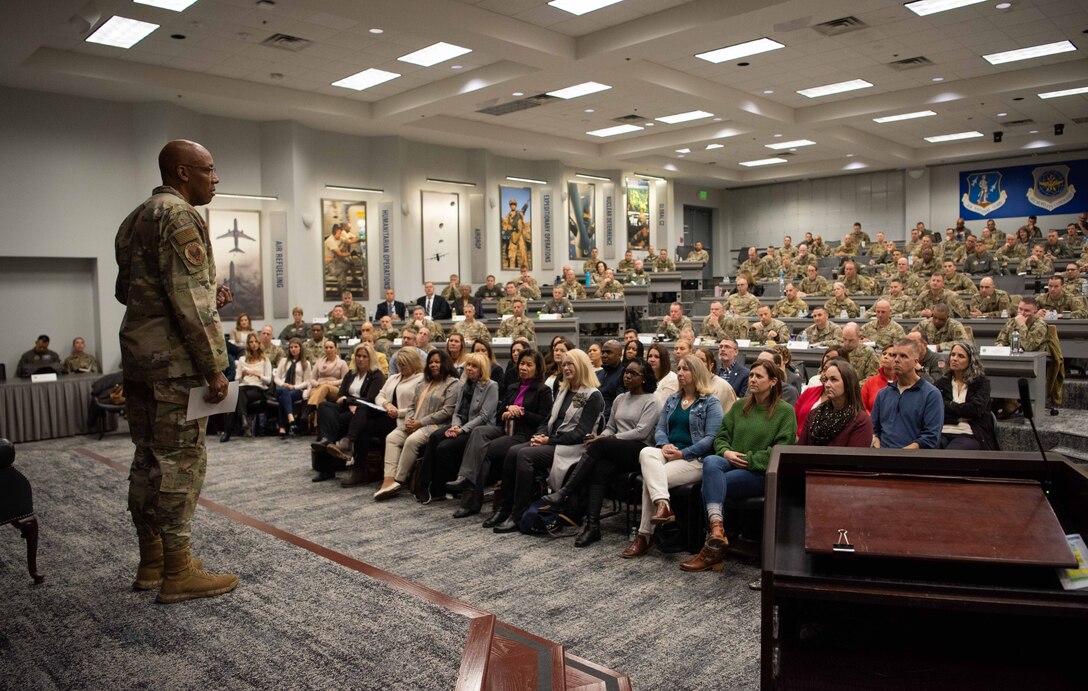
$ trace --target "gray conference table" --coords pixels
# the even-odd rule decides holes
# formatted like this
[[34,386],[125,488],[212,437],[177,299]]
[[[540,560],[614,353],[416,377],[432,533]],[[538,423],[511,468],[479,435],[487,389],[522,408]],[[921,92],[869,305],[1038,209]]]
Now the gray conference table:
[[[58,381],[33,383],[28,379],[9,380],[0,384],[0,437],[17,443],[71,436],[90,432],[88,425],[88,415],[91,391],[94,382],[103,375],[94,373],[59,375]],[[116,421],[109,421],[115,429]]]

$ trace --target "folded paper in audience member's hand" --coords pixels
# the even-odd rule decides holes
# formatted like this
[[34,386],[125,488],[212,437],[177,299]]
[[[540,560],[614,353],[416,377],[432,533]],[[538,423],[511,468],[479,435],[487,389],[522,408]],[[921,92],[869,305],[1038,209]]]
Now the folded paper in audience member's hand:
[[220,413],[233,413],[236,408],[239,392],[239,382],[229,382],[226,397],[218,403],[209,403],[204,400],[210,390],[209,386],[198,387],[190,390],[187,411],[187,420],[192,420]]

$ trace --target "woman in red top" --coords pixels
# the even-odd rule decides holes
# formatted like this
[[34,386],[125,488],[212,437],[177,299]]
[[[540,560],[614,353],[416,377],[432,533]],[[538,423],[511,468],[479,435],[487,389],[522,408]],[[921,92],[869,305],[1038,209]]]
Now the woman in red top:
[[842,357],[838,348],[833,345],[824,352],[818,373],[811,377],[807,386],[798,398],[794,406],[799,431],[802,428],[807,417],[813,408],[826,401],[822,381],[823,371],[831,360]]
[[872,443],[873,434],[871,421],[861,402],[858,377],[853,367],[846,360],[832,360],[826,366],[821,377],[827,401],[811,411],[800,431],[798,445],[851,447],[868,448]]
[[861,389],[861,398],[866,412],[871,413],[877,394],[891,382],[897,380],[891,369],[892,361],[889,351],[893,344],[888,344],[882,353],[880,366],[877,373],[868,378]]

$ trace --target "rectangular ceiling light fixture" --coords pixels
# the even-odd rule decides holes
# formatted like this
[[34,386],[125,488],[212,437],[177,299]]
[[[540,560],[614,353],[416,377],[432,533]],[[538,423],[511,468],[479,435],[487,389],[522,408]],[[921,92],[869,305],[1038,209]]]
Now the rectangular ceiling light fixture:
[[706,145],[705,150],[712,150],[719,149],[724,147],[724,145],[717,143],[711,143],[711,144]]
[[137,4],[141,4],[179,12],[183,11],[196,2],[196,0],[134,0]]
[[86,38],[86,42],[99,44],[126,49],[130,48],[157,29],[160,25],[117,16],[113,16]]
[[548,4],[556,8],[572,14],[580,16],[617,3],[623,0],[551,0]]
[[374,68],[370,68],[340,80],[332,83],[332,86],[334,86],[361,91],[400,77],[400,74],[386,71]]
[[506,180],[510,181],[544,185],[548,184],[546,180],[542,180],[522,177],[510,176],[506,176]]
[[657,121],[669,124],[676,124],[714,116],[715,114],[700,110],[686,112],[657,118],[655,118]]
[[576,173],[576,177],[586,179],[608,182],[612,182],[612,179],[607,177],[597,175],[582,173]]
[[432,183],[438,183],[470,187],[477,187],[476,183],[472,182],[433,178],[429,177],[425,179]]
[[1088,87],[1078,87],[1080,88],[1075,88],[1057,91],[1047,92],[1038,94],[1038,97],[1042,99],[1047,99],[1056,98],[1073,95],[1084,94],[1088,93]]
[[465,54],[472,52],[470,49],[443,42],[439,42],[398,58],[399,61],[407,62],[425,67],[429,67]]
[[677,154],[687,154],[691,152],[691,149],[687,147],[675,150]]
[[883,124],[900,121],[938,115],[934,111],[928,110],[920,111],[884,117],[873,118],[873,121],[879,124]]
[[635,172],[634,176],[650,180],[666,182],[666,178],[659,176],[648,174]]
[[783,150],[813,145],[816,142],[806,139],[798,140],[785,142],[781,142],[765,145],[765,147],[774,150]]
[[639,131],[644,129],[643,127],[634,125],[620,125],[591,131],[587,131],[586,134],[598,137],[609,137]]
[[739,162],[739,165],[747,167],[755,167],[789,162],[786,158],[775,157],[773,158],[762,159],[743,162]]
[[613,88],[611,86],[594,82],[591,81],[554,91],[547,92],[547,95],[563,99],[571,99]]
[[695,57],[717,64],[736,59],[784,48],[785,45],[766,37],[701,53],[695,55]]
[[981,56],[993,65],[1037,58],[1076,50],[1076,46],[1067,40],[1057,42],[985,55]]
[[217,192],[214,196],[218,198],[239,199],[269,201],[274,201],[278,199],[278,196],[262,195],[239,194],[227,193],[221,193]]
[[331,184],[326,184],[325,189],[337,191],[343,191],[380,194],[385,193],[383,189],[341,185]]
[[925,137],[925,141],[932,143],[939,143],[973,138],[984,137],[983,133],[976,131],[969,131],[967,132],[963,132],[929,137]]
[[917,0],[919,1],[906,3],[905,7],[919,16],[924,16],[984,2],[986,0]]
[[805,89],[796,91],[799,94],[811,98],[817,98],[849,91],[873,87],[873,84],[861,79],[856,79],[843,82]]

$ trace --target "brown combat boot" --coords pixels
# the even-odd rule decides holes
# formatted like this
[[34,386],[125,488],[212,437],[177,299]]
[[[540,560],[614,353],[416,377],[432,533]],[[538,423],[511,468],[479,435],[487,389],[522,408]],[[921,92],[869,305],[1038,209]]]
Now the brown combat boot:
[[707,544],[700,551],[696,556],[686,561],[680,563],[680,569],[685,571],[692,572],[711,570],[719,572],[723,569],[723,552],[721,548],[712,547]]
[[[140,543],[140,561],[135,579],[132,585],[133,590],[151,590],[159,587],[163,580],[163,572],[164,564],[162,540],[156,537],[154,540]],[[191,557],[191,567],[200,570],[203,564],[201,558]]]
[[164,578],[157,599],[158,603],[172,603],[192,599],[217,596],[231,591],[238,585],[238,577],[231,574],[219,574],[208,572],[194,566],[190,559],[190,552],[188,546],[174,550],[167,550],[164,555]]

